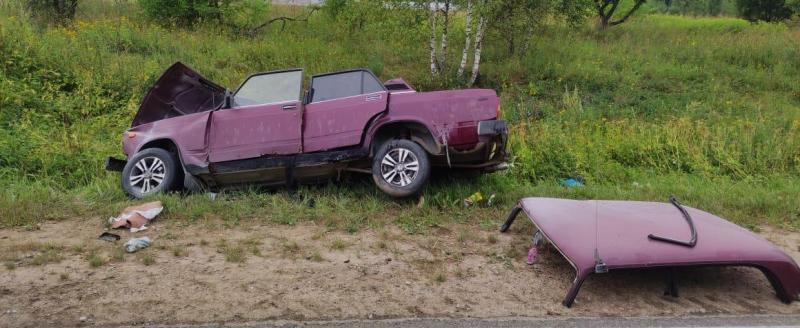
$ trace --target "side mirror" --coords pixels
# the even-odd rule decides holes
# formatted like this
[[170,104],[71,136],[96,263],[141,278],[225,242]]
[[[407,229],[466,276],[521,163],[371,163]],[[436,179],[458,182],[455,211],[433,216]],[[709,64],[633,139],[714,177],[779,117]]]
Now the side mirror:
[[225,98],[224,109],[227,109],[232,107],[232,94],[229,92],[231,91],[226,90],[225,94]]

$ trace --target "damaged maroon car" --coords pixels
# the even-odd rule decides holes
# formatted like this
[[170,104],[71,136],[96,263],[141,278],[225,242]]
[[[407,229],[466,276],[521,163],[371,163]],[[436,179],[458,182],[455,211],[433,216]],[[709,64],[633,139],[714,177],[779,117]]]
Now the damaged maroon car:
[[303,91],[303,71],[299,69],[275,71],[251,75],[232,93],[180,63],[174,63],[159,79],[144,98],[130,128],[123,135],[122,145],[126,160],[109,157],[106,162],[107,170],[122,171],[121,186],[132,197],[140,198],[152,194],[184,187],[193,190],[213,190],[225,186],[256,183],[269,186],[319,182],[339,177],[344,172],[358,172],[371,174],[376,185],[383,191],[395,197],[403,197],[418,193],[429,178],[432,167],[464,168],[490,172],[506,168],[506,123],[500,119],[499,100],[494,90],[482,89],[418,92],[400,78],[381,83],[370,70],[358,69],[312,76],[308,90]]

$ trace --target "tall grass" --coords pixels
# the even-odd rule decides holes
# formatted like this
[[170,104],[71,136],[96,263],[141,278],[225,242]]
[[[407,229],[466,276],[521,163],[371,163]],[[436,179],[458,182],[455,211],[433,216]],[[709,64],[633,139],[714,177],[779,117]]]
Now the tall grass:
[[[213,203],[204,195],[162,195],[171,217],[191,222],[207,220],[235,224],[244,219],[290,224],[309,219],[349,231],[394,222],[411,233],[445,222],[479,222],[496,216],[522,195],[538,195],[662,200],[675,193],[697,207],[710,209],[752,226],[763,222],[799,228],[800,120],[800,32],[782,25],[750,24],[734,18],[692,18],[649,14],[602,33],[588,27],[575,30],[554,23],[543,27],[524,56],[509,56],[499,38],[488,35],[480,84],[500,91],[505,118],[511,123],[512,168],[507,172],[474,180],[436,181],[425,191],[425,200],[392,201],[364,181],[354,184],[304,188],[299,195],[255,190],[229,192]],[[401,76],[422,90],[460,86],[458,81],[433,79],[427,74],[426,25],[412,12],[384,12],[366,21],[315,14],[308,22],[272,26],[253,38],[238,36],[214,26],[200,26],[193,31],[143,21],[134,4],[88,1],[71,27],[43,27],[30,22],[9,5],[0,10],[0,226],[23,226],[44,220],[84,215],[110,215],[131,202],[118,190],[118,175],[102,171],[102,157],[120,154],[119,140],[135,112],[144,92],[167,66],[176,61],[185,62],[213,80],[232,88],[252,72],[288,67],[304,67],[307,75],[353,67],[369,67],[384,79]],[[500,207],[474,210],[462,208],[460,200],[476,191],[499,194]],[[557,188],[557,179],[577,175],[587,177],[588,187],[577,190]],[[460,30],[455,28],[449,61],[457,63]],[[298,16],[302,8],[273,6],[274,14]]]

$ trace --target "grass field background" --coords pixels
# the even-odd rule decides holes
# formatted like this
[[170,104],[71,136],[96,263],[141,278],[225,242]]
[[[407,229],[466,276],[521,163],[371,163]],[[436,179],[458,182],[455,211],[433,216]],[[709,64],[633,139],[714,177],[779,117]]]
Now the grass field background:
[[[663,201],[674,194],[688,205],[713,212],[754,230],[764,223],[785,229],[800,229],[800,29],[782,24],[753,24],[734,18],[704,18],[647,14],[602,32],[590,24],[576,29],[556,23],[542,25],[524,56],[509,55],[500,37],[488,33],[478,86],[497,89],[502,98],[503,115],[511,124],[512,169],[470,180],[436,177],[420,199],[394,200],[378,192],[367,178],[354,178],[352,183],[304,187],[298,192],[250,190],[224,192],[215,202],[202,194],[156,196],[166,202],[168,219],[234,226],[246,222],[295,223],[306,219],[351,232],[392,223],[411,233],[424,232],[432,227],[454,223],[476,224],[492,229],[520,196],[654,200]],[[383,79],[403,77],[420,90],[463,87],[456,79],[433,79],[428,72],[427,26],[410,12],[396,11],[360,23],[315,13],[309,21],[272,26],[255,37],[243,37],[209,24],[191,30],[144,21],[134,2],[83,1],[76,21],[68,27],[44,26],[31,22],[13,3],[0,6],[0,227],[34,227],[38,222],[76,217],[105,217],[132,203],[119,189],[119,174],[102,171],[103,159],[107,155],[121,156],[120,140],[147,89],[170,63],[181,61],[231,89],[252,72],[303,66],[308,74],[367,66]],[[497,202],[490,208],[465,208],[460,200],[475,192],[498,195]],[[463,32],[457,22],[451,36],[450,63],[458,62]],[[585,188],[563,189],[557,180],[579,174],[588,182]],[[304,8],[272,6],[270,15],[302,15]]]

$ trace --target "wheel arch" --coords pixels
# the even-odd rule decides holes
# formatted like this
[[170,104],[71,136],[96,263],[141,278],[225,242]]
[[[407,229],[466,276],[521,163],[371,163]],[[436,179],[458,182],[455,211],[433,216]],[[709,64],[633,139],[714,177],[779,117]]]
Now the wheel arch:
[[159,138],[157,139],[150,140],[144,143],[137,149],[136,153],[137,153],[145,149],[154,148],[160,148],[168,151],[176,155],[180,161],[180,151],[176,143],[172,139],[166,138]]
[[427,152],[435,155],[441,153],[442,146],[436,139],[428,126],[418,121],[412,120],[398,120],[386,122],[381,124],[375,129],[370,140],[369,149],[370,156],[372,156],[377,152],[377,148],[386,141],[399,137],[403,139],[411,140],[417,143]]
[[194,182],[193,175],[186,169],[180,149],[175,141],[169,138],[155,138],[157,139],[149,140],[144,143],[137,149],[136,153],[146,149],[155,148],[163,149],[173,154],[179,166],[178,174],[179,173],[178,179],[185,188],[190,189],[196,189],[192,183],[200,183],[198,182]]

